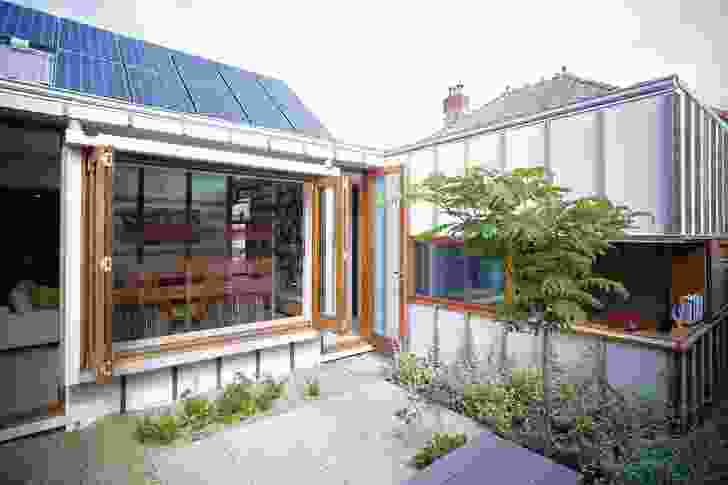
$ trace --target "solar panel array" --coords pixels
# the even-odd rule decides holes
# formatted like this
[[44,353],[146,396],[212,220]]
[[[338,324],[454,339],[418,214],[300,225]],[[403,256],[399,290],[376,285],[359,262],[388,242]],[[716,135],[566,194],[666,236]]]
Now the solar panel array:
[[92,95],[113,98],[137,104],[176,111],[196,113],[259,127],[297,131],[316,136],[328,138],[330,134],[318,119],[283,81],[215,62],[94,27],[0,0],[0,41],[6,42],[12,37],[28,41],[32,48],[53,53],[54,64],[51,87],[70,90]]

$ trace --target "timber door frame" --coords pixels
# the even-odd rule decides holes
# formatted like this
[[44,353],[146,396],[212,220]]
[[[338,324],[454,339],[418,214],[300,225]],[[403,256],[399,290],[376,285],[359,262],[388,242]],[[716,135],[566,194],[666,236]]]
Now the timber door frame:
[[82,204],[81,221],[82,225],[81,248],[81,368],[94,369],[96,382],[101,384],[111,382],[113,366],[112,337],[112,309],[111,305],[112,283],[112,217],[113,151],[112,147],[83,147],[82,182]]
[[[312,299],[312,317],[314,328],[334,330],[339,334],[344,335],[351,332],[352,311],[346,284],[346,264],[349,253],[344,228],[351,226],[351,216],[348,199],[351,192],[351,181],[345,176],[336,176],[332,177],[320,177],[313,180],[312,219],[312,257],[312,274],[313,278]],[[330,188],[334,188],[335,222],[335,240],[334,244],[336,273],[335,282],[335,295],[336,309],[335,316],[325,316],[321,314],[321,291],[323,283],[321,268],[321,197],[325,190]]]
[[[408,247],[409,225],[409,208],[404,196],[408,183],[406,166],[398,161],[394,160],[386,162],[383,168],[370,170],[365,179],[366,195],[362,203],[366,205],[366,227],[372,229],[363,233],[366,254],[369,259],[368,266],[369,270],[362,274],[363,285],[368,287],[366,298],[368,309],[368,340],[375,346],[378,351],[391,352],[391,346],[386,342],[387,338],[396,338],[400,343],[400,348],[404,351],[401,341],[409,336],[408,301],[408,293],[414,285],[409,273],[411,255]],[[374,227],[376,192],[376,176],[400,175],[400,193],[399,206],[397,212],[400,218],[399,263],[399,286],[398,290],[399,300],[399,320],[396,326],[398,330],[396,335],[390,335],[386,338],[374,333],[375,289],[375,281],[374,266],[376,262]],[[393,277],[393,273],[387,272],[385,278]],[[385,291],[385,298],[391,297]],[[387,328],[385,322],[385,334]]]

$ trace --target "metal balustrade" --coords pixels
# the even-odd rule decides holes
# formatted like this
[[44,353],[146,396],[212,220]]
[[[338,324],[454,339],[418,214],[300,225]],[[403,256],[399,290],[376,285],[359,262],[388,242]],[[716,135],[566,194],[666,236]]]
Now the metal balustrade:
[[674,339],[671,354],[672,371],[669,377],[672,391],[670,398],[674,412],[673,416],[679,424],[681,431],[685,431],[701,423],[712,406],[718,401],[720,389],[725,385],[728,366],[728,311],[724,309],[712,322],[703,324],[687,337]]

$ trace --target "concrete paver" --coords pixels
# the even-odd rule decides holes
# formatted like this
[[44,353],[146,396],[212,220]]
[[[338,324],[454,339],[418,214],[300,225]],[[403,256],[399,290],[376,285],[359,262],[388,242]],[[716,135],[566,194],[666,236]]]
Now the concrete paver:
[[[138,448],[117,450],[113,433],[130,433],[122,427],[112,432],[101,423],[75,435],[75,446],[64,445],[64,433],[38,436],[0,445],[0,463],[5,470],[0,470],[0,483],[64,483],[90,485],[105,483],[116,485],[129,485],[130,463],[136,463],[136,471],[167,485],[225,484],[246,485],[263,485],[295,482],[340,485],[398,484],[412,478],[427,479],[426,483],[434,485],[446,481],[498,476],[499,471],[514,467],[529,475],[525,460],[542,460],[538,473],[548,475],[554,469],[542,457],[498,439],[472,420],[437,406],[424,405],[422,420],[407,426],[393,415],[407,404],[407,393],[382,378],[386,369],[386,360],[371,354],[323,364],[317,371],[297,371],[291,380],[287,399],[277,403],[273,415],[260,417],[222,431],[185,447]],[[425,472],[418,472],[408,464],[411,458],[431,437],[433,432],[464,432],[470,439],[467,449],[452,453],[436,463]],[[322,396],[319,400],[304,400],[300,397],[305,375],[319,375]],[[468,474],[460,476],[452,471],[453,464],[457,468],[469,468]],[[487,472],[472,462],[488,463]]]

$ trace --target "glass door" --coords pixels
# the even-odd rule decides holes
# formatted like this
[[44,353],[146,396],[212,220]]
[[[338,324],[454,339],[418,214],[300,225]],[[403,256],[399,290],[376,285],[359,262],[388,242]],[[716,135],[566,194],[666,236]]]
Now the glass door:
[[347,230],[351,225],[350,197],[351,185],[349,177],[327,177],[318,179],[314,187],[313,214],[313,240],[314,244],[313,265],[313,315],[314,325],[318,328],[336,331],[340,335],[347,335],[352,331],[352,309],[349,289],[352,283],[351,278],[347,278],[346,269],[350,252],[349,248],[351,241],[346,236]]

